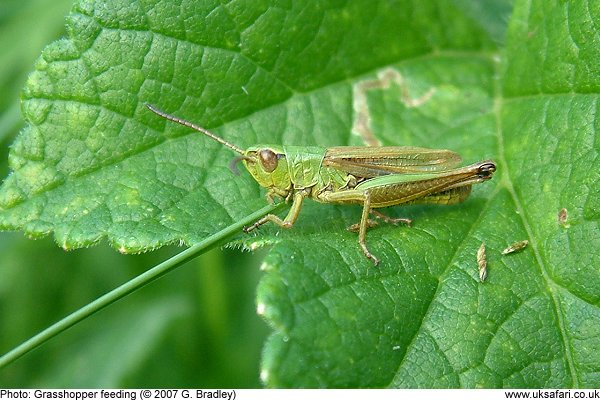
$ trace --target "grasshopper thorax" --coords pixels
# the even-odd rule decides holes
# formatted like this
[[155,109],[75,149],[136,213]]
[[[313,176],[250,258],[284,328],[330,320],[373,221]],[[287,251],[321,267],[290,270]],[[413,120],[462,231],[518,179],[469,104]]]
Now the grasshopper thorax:
[[292,185],[285,153],[282,146],[272,145],[261,145],[248,148],[242,158],[245,166],[254,179],[262,186],[266,188],[271,189],[276,193],[284,193],[290,190]]

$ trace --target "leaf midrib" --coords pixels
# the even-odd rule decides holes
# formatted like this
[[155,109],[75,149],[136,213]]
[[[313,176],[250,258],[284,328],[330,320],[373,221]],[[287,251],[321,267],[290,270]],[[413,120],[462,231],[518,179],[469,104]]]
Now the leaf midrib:
[[[489,208],[493,201],[493,200],[501,190],[501,185],[497,185],[489,200],[486,202],[484,207],[480,210],[479,214],[461,240],[457,244],[452,255],[447,263],[443,273],[438,278],[438,284],[429,304],[423,315],[423,317],[419,326],[409,344],[407,345],[406,350],[402,359],[399,363],[393,378],[398,377],[403,366],[407,356],[416,345],[416,341],[422,334],[426,334],[430,336],[424,329],[425,321],[429,320],[429,316],[432,311],[432,305],[437,302],[435,300],[439,293],[440,288],[444,278],[450,273],[451,269],[461,251],[465,249],[467,242]],[[386,386],[389,387],[393,387],[394,379]],[[432,338],[432,341],[437,345],[437,341]],[[452,366],[452,363],[448,359],[448,364]],[[445,353],[440,350],[442,354],[446,357]],[[456,373],[456,369],[452,371]]]
[[[494,112],[496,120],[496,135],[498,139],[498,155],[501,165],[506,166],[506,171],[503,173],[501,182],[508,192],[517,210],[517,214],[521,221],[522,225],[525,230],[535,258],[539,267],[540,273],[551,298],[563,346],[563,354],[568,366],[572,382],[572,387],[579,387],[579,380],[576,372],[574,359],[569,341],[561,305],[560,300],[557,296],[555,282],[549,277],[547,262],[542,256],[538,242],[528,218],[528,214],[525,210],[522,202],[515,190],[511,174],[511,170],[507,161],[504,144],[504,133],[502,127],[502,108],[504,103],[510,103],[511,100],[521,100],[531,98],[547,97],[543,94],[527,95],[504,99],[502,95],[501,77],[498,65],[496,68],[497,79],[495,79]],[[574,95],[572,93],[548,94],[548,96],[557,96],[561,97]]]

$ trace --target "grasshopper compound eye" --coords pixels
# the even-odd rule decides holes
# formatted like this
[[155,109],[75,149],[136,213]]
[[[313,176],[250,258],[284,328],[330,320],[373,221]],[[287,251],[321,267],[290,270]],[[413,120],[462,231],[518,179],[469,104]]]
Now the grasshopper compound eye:
[[279,158],[276,153],[269,149],[263,149],[258,153],[260,161],[265,171],[269,173],[274,171],[277,167]]

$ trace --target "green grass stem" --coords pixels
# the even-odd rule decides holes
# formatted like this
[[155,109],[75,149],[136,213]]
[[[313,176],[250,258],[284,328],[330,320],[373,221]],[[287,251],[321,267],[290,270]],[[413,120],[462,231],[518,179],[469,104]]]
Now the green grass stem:
[[268,205],[239,221],[210,236],[198,244],[194,245],[123,284],[65,317],[0,357],[0,369],[64,331],[115,302],[121,299],[178,267],[216,246],[229,237],[240,232],[244,226],[249,225],[264,215],[281,210],[286,203],[281,203],[274,205]]

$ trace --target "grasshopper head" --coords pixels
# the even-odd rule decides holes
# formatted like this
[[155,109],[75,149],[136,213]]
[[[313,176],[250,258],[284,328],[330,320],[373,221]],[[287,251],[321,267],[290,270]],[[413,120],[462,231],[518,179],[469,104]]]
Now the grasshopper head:
[[277,193],[287,192],[291,187],[291,181],[285,154],[281,146],[272,145],[253,146],[246,150],[242,159],[246,168],[257,182],[262,186],[269,189],[273,189]]

